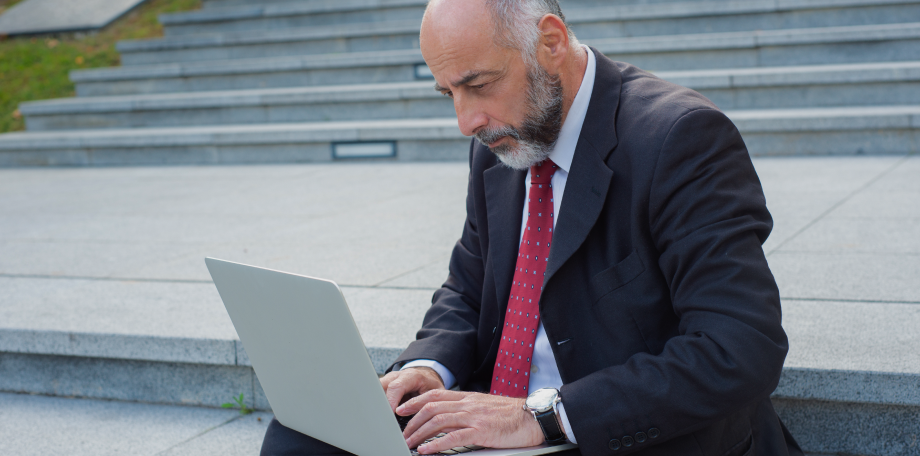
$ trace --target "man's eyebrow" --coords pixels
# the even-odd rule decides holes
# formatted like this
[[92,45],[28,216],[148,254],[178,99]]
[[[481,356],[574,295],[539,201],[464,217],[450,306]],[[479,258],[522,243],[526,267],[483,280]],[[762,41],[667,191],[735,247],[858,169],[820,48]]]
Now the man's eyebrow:
[[499,74],[499,71],[493,70],[487,71],[475,71],[471,72],[452,85],[459,86],[467,84],[481,77],[486,76],[491,76]]
[[[475,71],[468,74],[456,82],[453,83],[454,86],[459,86],[467,84],[481,77],[486,76],[491,76],[499,74],[501,72],[494,70],[487,71]],[[436,82],[434,86],[435,90],[441,92],[449,90],[442,87]]]

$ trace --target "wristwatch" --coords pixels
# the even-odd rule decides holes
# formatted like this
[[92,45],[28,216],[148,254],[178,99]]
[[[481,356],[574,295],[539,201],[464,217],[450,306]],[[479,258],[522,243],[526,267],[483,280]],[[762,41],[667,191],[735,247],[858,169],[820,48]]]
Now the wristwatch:
[[558,417],[557,406],[561,401],[561,397],[559,391],[554,388],[541,388],[531,393],[527,398],[525,402],[524,409],[532,414],[542,429],[547,444],[552,445],[558,445],[566,442],[566,435]]

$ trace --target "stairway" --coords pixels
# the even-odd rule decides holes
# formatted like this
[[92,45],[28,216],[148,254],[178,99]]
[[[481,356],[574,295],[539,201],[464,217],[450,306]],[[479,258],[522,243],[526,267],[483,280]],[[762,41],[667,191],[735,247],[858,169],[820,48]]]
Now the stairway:
[[[426,0],[257,0],[206,0],[201,11],[162,15],[165,38],[119,43],[123,67],[72,71],[78,97],[22,103],[27,131],[0,135],[0,166],[43,165],[115,165],[320,162],[366,158],[398,160],[466,160],[469,141],[457,128],[451,102],[431,89],[432,81],[417,46],[419,24]],[[616,60],[627,61],[669,80],[700,91],[725,111],[741,131],[752,155],[904,154],[920,149],[920,0],[743,0],[721,1],[677,0],[562,0],[567,19],[581,40]]]

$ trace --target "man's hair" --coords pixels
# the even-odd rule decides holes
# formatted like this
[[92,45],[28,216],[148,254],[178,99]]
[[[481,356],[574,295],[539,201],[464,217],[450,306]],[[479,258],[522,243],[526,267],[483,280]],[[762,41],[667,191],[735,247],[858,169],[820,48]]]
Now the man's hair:
[[[494,29],[493,41],[500,46],[520,51],[525,62],[531,69],[536,63],[536,51],[541,35],[538,25],[540,20],[547,14],[557,15],[565,24],[565,18],[557,0],[486,0],[486,4],[490,11]],[[574,47],[579,43],[566,22],[566,27],[570,42],[570,46]]]

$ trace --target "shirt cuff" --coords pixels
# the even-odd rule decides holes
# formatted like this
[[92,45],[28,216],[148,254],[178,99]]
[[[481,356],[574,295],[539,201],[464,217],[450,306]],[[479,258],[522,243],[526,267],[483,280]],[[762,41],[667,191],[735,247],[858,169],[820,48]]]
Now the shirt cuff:
[[446,389],[450,389],[454,386],[455,378],[453,374],[442,364],[434,360],[420,359],[422,360],[413,360],[403,365],[399,370],[403,370],[412,367],[427,367],[433,369],[440,377]]
[[577,442],[566,414],[564,406],[561,402],[557,406],[557,410],[559,414],[559,417],[564,429],[564,431],[568,441],[574,444],[577,444]]

